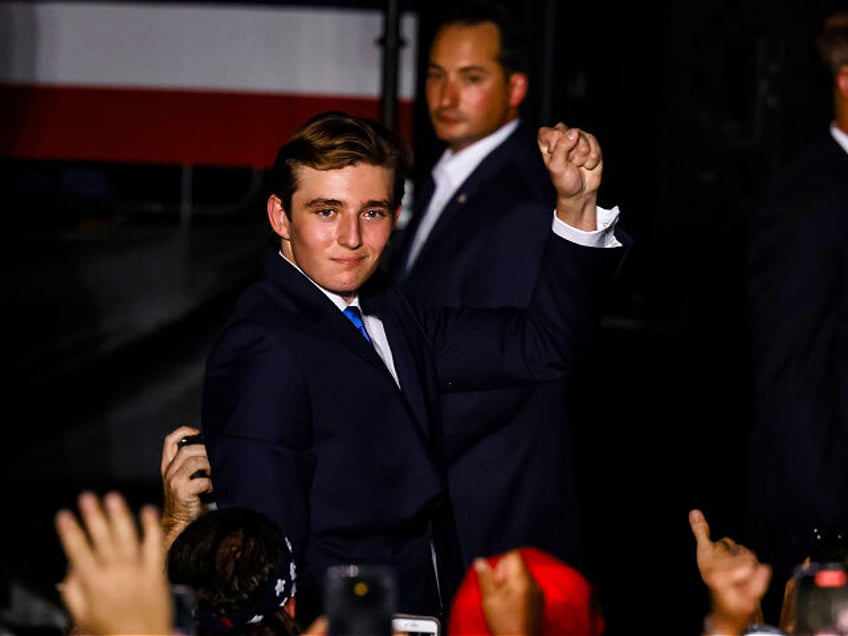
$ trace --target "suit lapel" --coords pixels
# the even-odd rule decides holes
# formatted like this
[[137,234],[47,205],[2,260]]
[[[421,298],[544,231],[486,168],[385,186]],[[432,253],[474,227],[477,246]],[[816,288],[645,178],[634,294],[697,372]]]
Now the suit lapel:
[[327,338],[335,340],[356,355],[383,370],[393,383],[394,380],[373,346],[366,341],[357,329],[327,297],[304,275],[296,269],[276,252],[272,250],[265,257],[265,280],[263,285],[269,294],[285,312],[297,314],[303,319],[303,328],[318,338]]
[[[405,245],[407,249],[411,241],[411,236],[413,236],[420,224],[422,216],[435,192],[435,182],[431,174],[430,174],[419,194],[415,197],[414,214],[410,220],[406,234],[407,238]],[[409,250],[405,249],[404,254]]]
[[[462,215],[463,211],[468,203],[474,200],[481,187],[500,172],[510,159],[519,138],[523,130],[523,125],[519,125],[507,139],[484,158],[467,179],[460,186],[446,205],[417,256],[416,263],[422,262],[422,258],[429,250],[434,243],[438,243],[440,235],[452,231],[452,227],[457,217]],[[409,224],[414,232],[417,227],[433,193],[433,189],[420,209],[416,205],[415,225]],[[408,233],[404,247],[404,264],[406,259],[406,254],[411,243],[411,233]]]
[[[303,321],[303,328],[319,339],[331,338],[383,372],[388,382],[396,388],[395,380],[373,346],[366,341],[356,328],[314,284],[281,257],[276,250],[269,250],[265,257],[265,279],[261,285],[285,313],[299,316]],[[386,295],[398,292],[361,293],[360,298],[364,313],[378,316],[383,323],[401,388],[398,392],[419,432],[426,441],[430,439],[430,410],[424,383],[428,381],[423,358],[427,353],[421,350],[421,344],[410,339],[403,325],[412,319],[408,314],[400,316],[396,303],[389,302]]]
[[410,340],[408,333],[404,326],[410,322],[410,316],[400,316],[395,306],[388,302],[385,294],[359,298],[365,311],[379,317],[383,324],[391,349],[395,368],[401,389],[401,393],[413,420],[425,439],[430,439],[429,423],[430,419],[427,396],[424,384],[427,380],[426,370],[422,364],[422,357],[426,354]]
[[412,216],[408,224],[400,233],[397,247],[393,248],[394,254],[391,260],[391,274],[393,279],[397,280],[405,269],[414,236],[419,227],[424,213],[435,190],[435,183],[432,175],[429,175],[421,190],[415,197]]

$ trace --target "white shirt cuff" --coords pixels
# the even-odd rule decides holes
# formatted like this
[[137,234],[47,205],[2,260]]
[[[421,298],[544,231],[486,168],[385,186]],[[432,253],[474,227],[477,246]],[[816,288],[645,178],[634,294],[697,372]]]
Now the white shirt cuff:
[[619,209],[617,205],[610,209],[606,209],[597,205],[596,209],[598,229],[591,231],[584,231],[567,224],[558,218],[554,209],[552,230],[559,236],[574,243],[588,247],[598,247],[602,248],[621,247],[622,245],[614,235],[614,229],[619,216]]

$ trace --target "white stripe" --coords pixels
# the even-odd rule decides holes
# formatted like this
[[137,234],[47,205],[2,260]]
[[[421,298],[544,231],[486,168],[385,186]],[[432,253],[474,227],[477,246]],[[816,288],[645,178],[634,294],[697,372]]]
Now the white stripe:
[[[0,65],[0,81],[22,83],[250,91],[362,97],[378,97],[381,91],[382,50],[378,42],[384,32],[383,17],[379,10],[269,6],[71,2],[16,2],[0,4],[0,22],[6,23],[2,30],[13,37],[1,47],[11,54],[7,62]],[[414,96],[417,16],[411,12],[401,15],[401,38],[405,42],[400,55],[398,86],[401,99]]]

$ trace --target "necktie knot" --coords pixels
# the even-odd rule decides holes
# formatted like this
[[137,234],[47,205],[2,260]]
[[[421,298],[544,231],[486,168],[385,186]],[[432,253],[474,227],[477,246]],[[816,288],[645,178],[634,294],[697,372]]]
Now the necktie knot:
[[343,313],[356,327],[368,343],[371,343],[371,339],[364,325],[361,313],[358,307],[354,306],[349,306],[344,309]]

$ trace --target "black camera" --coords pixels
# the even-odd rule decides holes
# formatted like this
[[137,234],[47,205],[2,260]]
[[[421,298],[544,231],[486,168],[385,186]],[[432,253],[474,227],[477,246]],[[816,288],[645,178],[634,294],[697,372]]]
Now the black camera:
[[[202,433],[189,436],[183,437],[178,443],[179,448],[189,445],[204,444],[204,439]],[[190,479],[195,479],[209,476],[205,470],[198,470],[190,476]]]
[[194,435],[184,437],[177,443],[180,448],[187,445],[197,444],[201,444],[204,442],[203,435],[198,433]]

